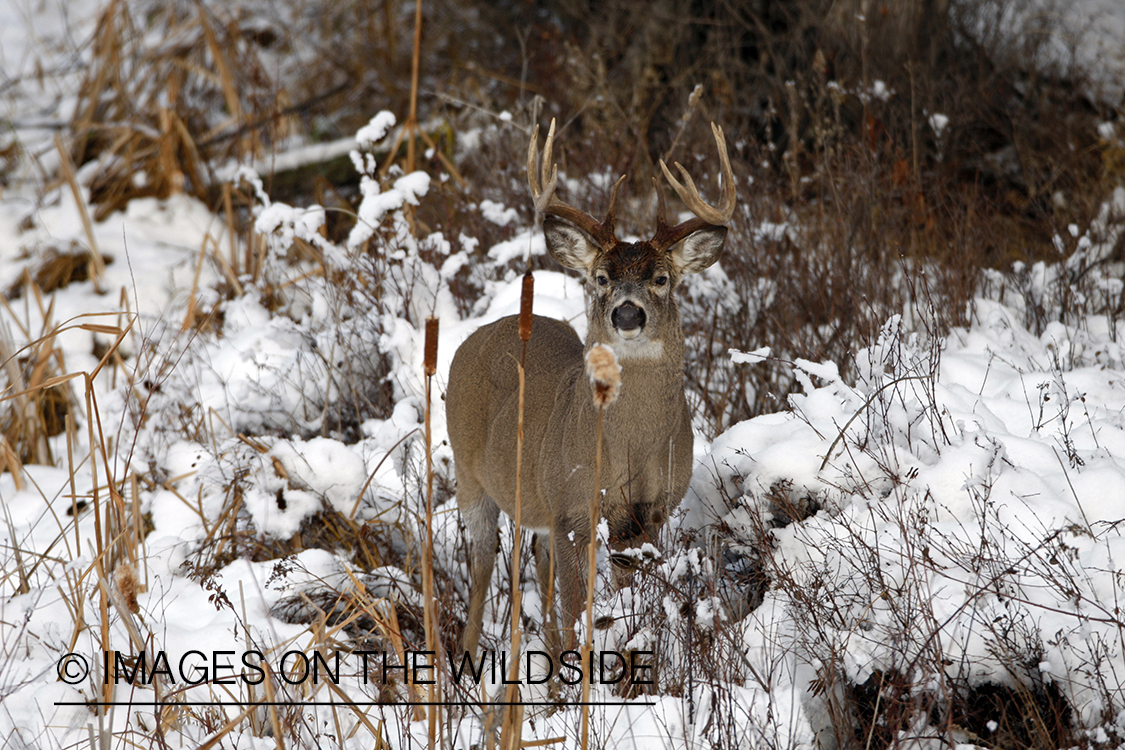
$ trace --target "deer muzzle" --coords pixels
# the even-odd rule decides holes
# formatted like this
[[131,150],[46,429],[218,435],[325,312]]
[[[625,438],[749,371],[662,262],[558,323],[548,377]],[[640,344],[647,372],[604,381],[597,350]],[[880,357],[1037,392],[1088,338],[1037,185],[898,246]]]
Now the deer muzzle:
[[632,302],[626,301],[614,309],[611,315],[611,321],[615,328],[626,338],[631,338],[640,333],[646,322],[646,315],[643,309]]

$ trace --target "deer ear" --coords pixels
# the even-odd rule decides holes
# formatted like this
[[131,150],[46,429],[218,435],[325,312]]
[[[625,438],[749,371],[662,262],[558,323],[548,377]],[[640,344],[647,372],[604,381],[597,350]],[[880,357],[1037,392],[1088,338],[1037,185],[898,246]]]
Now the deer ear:
[[580,229],[561,219],[552,216],[544,217],[543,225],[547,249],[550,254],[561,266],[586,273],[594,260],[596,253],[595,249],[596,245],[591,237]]
[[727,233],[727,228],[722,226],[703,228],[690,235],[671,251],[672,260],[683,275],[697,273],[707,268],[717,261],[722,251]]

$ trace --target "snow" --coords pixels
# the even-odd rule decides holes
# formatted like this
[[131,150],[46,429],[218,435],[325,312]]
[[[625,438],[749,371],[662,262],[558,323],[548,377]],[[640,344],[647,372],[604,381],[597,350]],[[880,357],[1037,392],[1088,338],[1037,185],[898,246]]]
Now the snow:
[[[848,680],[929,664],[911,644],[939,642],[948,678],[976,685],[1019,682],[995,644],[1035,657],[1036,671],[1060,687],[1082,728],[1120,737],[1121,692],[1107,677],[1125,670],[1116,605],[1125,513],[1125,364],[1110,321],[1090,315],[1080,326],[1051,321],[1038,336],[1022,326],[1019,309],[983,297],[974,301],[973,324],[936,343],[923,340],[897,315],[855,360],[862,364],[855,383],[847,383],[834,362],[792,361],[804,392],[791,397],[790,409],[744,421],[706,444],[674,528],[696,532],[700,547],[634,553],[667,581],[715,580],[716,591],[687,601],[652,591],[603,592],[615,625],[596,634],[605,649],[659,649],[669,670],[686,669],[686,656],[668,635],[689,628],[718,633],[734,667],[723,690],[697,685],[689,703],[667,695],[594,711],[594,722],[619,747],[707,741],[707,730],[689,718],[722,706],[757,743],[806,748],[828,732],[828,711],[813,686],[823,664],[810,654],[838,653]],[[104,420],[131,452],[112,455],[112,471],[157,466],[168,481],[137,496],[152,528],[143,542],[145,591],[138,597],[146,629],[172,662],[250,642],[257,650],[319,649],[307,627],[279,620],[272,608],[295,592],[352,588],[359,574],[346,557],[326,549],[303,549],[278,564],[236,559],[202,585],[184,572],[226,516],[234,486],[248,527],[262,540],[284,542],[324,512],[396,529],[418,529],[418,441],[424,405],[419,325],[433,311],[442,316],[437,385],[440,394],[455,347],[478,325],[518,311],[521,278],[509,271],[488,282],[474,316],[458,319],[437,272],[417,260],[418,247],[449,248],[442,237],[414,240],[403,227],[403,207],[426,197],[427,179],[403,174],[384,192],[371,175],[364,210],[388,223],[367,236],[386,241],[415,299],[390,300],[394,318],[337,296],[314,275],[268,305],[257,287],[222,303],[222,334],[177,333],[201,242],[221,224],[190,198],[136,201],[94,229],[120,255],[106,281],[124,287],[128,309],[140,310],[135,382],[159,379],[160,386],[144,392],[101,375],[95,385]],[[10,472],[0,476],[7,546],[58,561],[36,566],[25,593],[6,588],[2,617],[21,626],[6,631],[0,736],[50,746],[79,741],[93,715],[68,703],[92,698],[92,682],[58,683],[51,676],[73,640],[71,601],[96,594],[72,574],[90,569],[95,524],[87,511],[74,523],[58,509],[69,507],[71,473],[63,467],[26,466],[21,490]],[[322,435],[324,409],[341,398],[341,369],[360,352],[387,353],[396,402],[390,419],[366,421],[352,442]],[[5,205],[4,268],[19,267],[42,238],[64,243],[84,232],[64,192],[55,206]],[[774,581],[756,606],[737,605],[737,592],[718,576],[722,558],[753,553],[782,496],[817,507],[811,516],[770,530],[773,548],[765,567]],[[296,236],[326,246],[330,264],[356,261],[320,237],[321,211],[263,202],[254,220],[270,242],[273,272],[289,277],[281,250]],[[579,282],[561,272],[538,272],[535,312],[568,320],[584,334],[584,303]],[[57,316],[126,310],[81,282],[54,294]],[[451,505],[438,512],[434,538],[437,564],[464,574],[458,551],[464,542]],[[527,229],[486,254],[496,270],[543,242]],[[570,735],[575,717],[567,710],[539,717],[524,739]],[[369,591],[411,590],[410,577],[394,566],[363,573]],[[58,337],[67,362],[93,364],[89,332]],[[72,652],[100,654],[98,614],[88,609]],[[1063,270],[1044,263],[1028,277],[1045,304]],[[435,459],[449,470],[443,413],[434,413]],[[88,498],[94,486],[79,441],[75,491]],[[665,631],[626,627],[642,611],[666,613]],[[465,716],[455,732],[461,747],[480,740],[480,726]],[[110,639],[117,649],[131,648],[119,614],[110,614]],[[1099,254],[1111,239],[1091,229],[1077,253]],[[765,349],[730,356],[747,368],[772,355]],[[352,676],[340,688],[361,700],[369,690]],[[187,744],[203,737],[189,721],[174,732]],[[187,687],[186,699],[213,700],[212,687]],[[192,412],[202,419],[193,438],[179,420]],[[33,327],[47,325],[38,312],[22,308]],[[201,276],[201,291],[221,277],[212,271]],[[112,731],[125,731],[132,719],[120,714]],[[502,611],[485,631],[503,633]],[[130,417],[143,394],[146,418]],[[542,609],[529,589],[528,613]],[[828,633],[809,626],[833,621]]]
[[[745,509],[774,512],[761,498],[784,481],[789,497],[814,496],[830,511],[778,530],[775,564],[799,585],[818,586],[829,573],[836,594],[830,607],[847,613],[840,642],[851,679],[860,683],[876,668],[884,670],[903,664],[895,634],[918,624],[903,621],[895,610],[910,603],[929,616],[950,664],[973,664],[969,677],[978,684],[1004,678],[1005,668],[985,643],[997,635],[997,619],[1025,622],[1044,639],[1047,669],[1087,726],[1100,724],[1108,696],[1079,676],[1096,663],[1103,670],[1120,670],[1125,663],[1112,603],[1121,597],[1114,560],[1123,546],[1116,526],[1125,518],[1124,381],[1119,358],[1112,369],[1091,358],[1072,369],[1044,368],[1061,333],[1069,339],[1078,333],[1060,324],[1037,339],[1016,324],[1009,309],[977,299],[979,325],[952,332],[928,391],[906,371],[873,379],[855,395],[834,377],[834,368],[805,369],[830,383],[792,398],[794,411],[743,422],[715,440],[697,472],[690,501],[736,530],[749,528]],[[779,601],[780,619],[762,626],[769,630],[784,627],[791,611],[802,607],[784,586],[766,595]],[[1071,556],[1071,574],[1059,578],[1053,569],[1063,551]],[[881,607],[876,581],[895,593],[896,605]],[[730,504],[717,488],[734,484],[742,496]],[[982,543],[998,555],[982,568]],[[797,619],[796,638],[810,638]],[[838,444],[833,441],[841,431],[855,431]],[[877,447],[855,450],[875,436]],[[881,412],[879,420],[866,419],[864,412]],[[916,550],[927,549],[924,566]]]
[[317,437],[309,441],[293,440],[280,441],[269,451],[286,469],[291,481],[295,480],[302,484],[315,496],[324,497],[332,508],[344,515],[350,515],[355,499],[359,497],[366,477],[363,458],[337,440]]
[[1027,16],[1030,23],[1034,23],[1036,16],[1050,19],[1051,23],[1063,22],[1063,32],[1050,34],[1045,55],[1063,66],[1070,62],[1097,71],[1090,94],[1096,99],[1119,102],[1125,92],[1125,8],[1116,0],[1087,0],[1081,3],[1065,3],[1061,5],[1050,0],[1040,0],[1028,4]]
[[[52,330],[64,372],[92,373],[112,335],[82,325],[132,326],[121,347],[126,364],[103,367],[87,392],[80,377],[63,385],[75,399],[76,433],[49,438],[55,463],[1,472],[0,744],[16,747],[85,746],[102,729],[120,742],[153,732],[152,689],[117,686],[114,696],[137,704],[100,718],[86,703],[102,697],[100,656],[106,647],[135,654],[131,626],[175,664],[197,652],[255,648],[271,659],[287,650],[325,651],[325,626],[288,623],[276,607],[326,589],[356,596],[382,618],[393,596],[420,603],[418,581],[392,561],[367,570],[330,544],[268,559],[234,548],[228,560],[203,560],[208,544],[225,535],[282,546],[336,518],[387,537],[395,551],[416,550],[422,537],[423,325],[429,314],[441,318],[433,424],[436,471],[452,474],[440,398],[455,349],[476,327],[519,311],[522,278],[508,266],[547,253],[541,232],[520,225],[516,209],[481,200],[481,216],[515,232],[477,256],[477,238],[461,236],[456,254],[442,235],[414,238],[406,213],[427,200],[431,177],[421,171],[381,181],[372,151],[395,128],[395,115],[382,111],[351,140],[323,145],[318,155],[350,153],[361,179],[360,221],[343,247],[324,239],[325,209],[271,202],[255,165],[230,170],[259,197],[253,220],[269,246],[261,281],[224,296],[217,289],[230,280],[209,253],[228,244],[226,222],[193,198],[140,199],[94,226],[94,240],[110,262],[99,291],[91,281],[73,283],[34,305],[26,296],[0,310],[0,329],[21,348]],[[1079,274],[1104,295],[1121,295],[1121,275],[1086,273],[1120,244],[1110,216],[1125,212],[1125,189],[1117,187],[1090,226],[1069,228],[1075,249],[1059,261],[993,273],[993,291],[973,301],[971,324],[933,342],[911,330],[906,314],[887,320],[876,342],[856,354],[859,372],[845,377],[835,362],[792,361],[801,388],[785,409],[736,424],[710,442],[697,435],[698,465],[668,538],[695,540],[628,553],[662,585],[600,594],[598,609],[614,621],[594,635],[607,650],[656,650],[669,674],[689,674],[688,632],[714,635],[724,681],[684,683],[682,690],[593,708],[592,722],[604,747],[697,747],[714,741],[709,717],[726,716],[747,746],[808,748],[831,733],[821,677],[832,653],[849,681],[897,670],[936,690],[946,682],[1056,685],[1073,709],[1075,724],[1100,744],[1125,738],[1125,625],[1119,611],[1125,542],[1125,357],[1118,321],[1095,315],[1027,328],[1027,300],[1052,310],[1058,289]],[[67,188],[46,193],[16,183],[0,203],[0,288],[9,288],[50,249],[88,244],[77,201]],[[91,21],[91,5],[14,2],[0,9],[0,63],[8,77],[29,75],[25,24],[41,44]],[[140,615],[100,607],[121,551],[99,554],[118,507],[124,517],[147,524],[137,551]],[[312,705],[309,693],[280,687],[310,745],[331,732],[333,747],[371,747],[374,739],[355,714]],[[572,275],[542,270],[535,275],[535,313],[568,321],[585,336],[583,288]],[[43,121],[65,114],[69,95],[52,86],[7,95],[14,126],[31,143],[49,143]],[[436,509],[433,538],[436,564],[451,580],[465,581],[464,538],[452,501]],[[387,419],[366,419],[349,435],[333,421],[357,383],[374,383],[392,401]],[[1095,51],[1117,65],[1125,16],[1111,0],[1088,0]],[[364,721],[406,728],[390,745],[425,744],[427,729],[404,705],[371,706]],[[574,736],[579,709],[565,705],[524,725],[525,741]],[[753,603],[722,573],[745,558],[763,566],[771,581]],[[170,746],[197,746],[211,735],[196,715],[186,715],[160,729]],[[484,291],[469,315],[459,315],[446,282],[468,267]],[[464,712],[449,730],[456,748],[483,743],[483,720]],[[723,268],[716,266],[686,291],[722,307]],[[287,264],[286,253],[298,238],[323,251],[323,266]],[[246,722],[229,735],[238,747],[275,747],[276,741]],[[221,686],[179,684],[184,702],[228,699]],[[356,702],[378,698],[354,669],[339,690]],[[67,652],[90,658],[93,671],[74,680],[58,669]],[[184,325],[192,302],[217,312],[213,327]],[[739,366],[754,367],[774,354],[766,348],[729,354]],[[782,238],[791,226],[762,221],[755,236]],[[486,623],[486,636],[505,632],[500,607]],[[227,707],[208,719],[221,726],[242,711]],[[370,241],[382,251],[377,269],[362,251]],[[525,612],[538,618],[539,602],[529,587]],[[440,269],[420,259],[427,249],[445,258]],[[934,113],[928,123],[939,136],[948,120]],[[272,164],[301,163],[306,153],[283,156]],[[594,697],[614,701],[612,689],[598,685]],[[915,738],[936,731],[920,717]],[[796,521],[786,505],[809,511]],[[871,96],[891,95],[879,81]]]
[[742,352],[735,349],[729,349],[728,352],[733,362],[740,364],[754,364],[766,360],[771,355],[771,351],[769,347],[762,347],[752,352]]
[[381,141],[385,138],[388,132],[397,123],[394,114],[388,111],[382,111],[372,118],[370,122],[356,133],[355,141],[361,149],[370,151]]
[[949,117],[940,113],[934,113],[928,117],[928,122],[934,132],[935,136],[940,139],[942,135],[949,123]]
[[499,226],[507,226],[518,219],[518,212],[513,208],[507,208],[500,204],[487,199],[480,202],[480,208],[482,216],[487,220]]

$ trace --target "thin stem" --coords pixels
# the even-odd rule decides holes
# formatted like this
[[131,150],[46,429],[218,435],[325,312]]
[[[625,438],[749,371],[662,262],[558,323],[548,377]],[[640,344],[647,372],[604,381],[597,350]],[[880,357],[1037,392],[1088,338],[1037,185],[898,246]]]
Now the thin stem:
[[420,64],[420,54],[422,30],[422,0],[416,0],[415,19],[415,27],[410,98],[409,115],[406,129],[410,131],[407,143],[407,173],[413,172],[415,167],[415,150],[414,133],[417,127],[417,106]]
[[505,723],[505,746],[516,750],[520,747],[522,715],[518,705],[518,689],[519,653],[521,638],[520,618],[522,606],[522,591],[520,587],[522,532],[522,457],[524,434],[525,371],[522,364],[517,364],[519,380],[516,455],[516,467],[515,506],[512,559],[512,594],[510,630],[511,635],[510,650],[512,660],[509,678],[510,682],[505,699],[508,705],[508,711]]
[[[589,508],[590,518],[590,538],[588,544],[586,612],[586,630],[583,648],[583,661],[589,664],[592,651],[593,607],[596,579],[596,556],[597,528],[600,515],[600,499],[601,493],[600,480],[602,453],[604,405],[599,404],[595,456],[594,489]],[[589,719],[589,699],[592,675],[588,675],[582,685],[582,715],[581,746],[584,750],[588,749]]]

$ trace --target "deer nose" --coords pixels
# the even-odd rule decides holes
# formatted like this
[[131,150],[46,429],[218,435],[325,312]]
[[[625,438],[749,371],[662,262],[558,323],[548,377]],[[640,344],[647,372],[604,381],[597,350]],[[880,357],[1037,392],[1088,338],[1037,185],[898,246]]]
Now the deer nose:
[[611,320],[615,328],[624,331],[629,331],[641,328],[645,325],[646,317],[644,310],[631,302],[625,302],[615,308],[611,316]]

